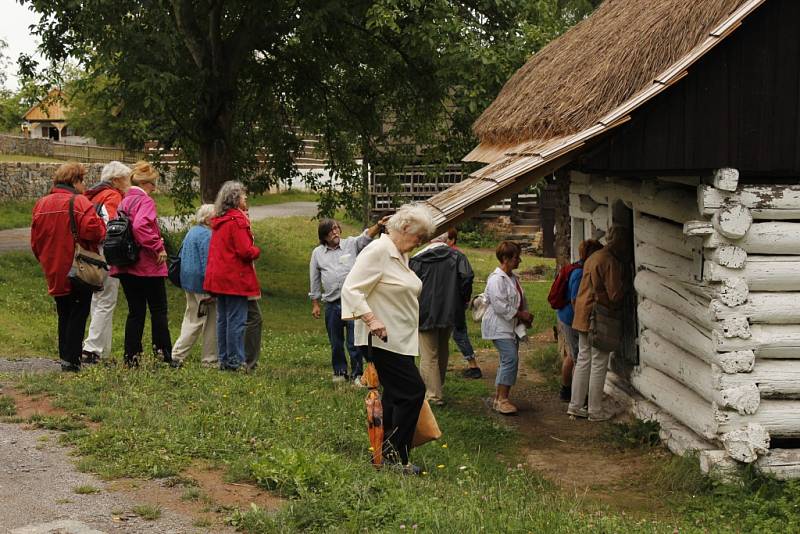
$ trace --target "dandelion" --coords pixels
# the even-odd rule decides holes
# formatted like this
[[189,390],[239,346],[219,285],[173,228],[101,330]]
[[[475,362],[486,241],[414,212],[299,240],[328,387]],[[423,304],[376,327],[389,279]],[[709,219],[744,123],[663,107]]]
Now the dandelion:
[[447,447],[448,449],[448,445],[447,443],[443,443],[441,447],[446,449]]
[[438,470],[439,469],[441,469],[445,468],[445,465],[444,464],[441,464],[437,465]]

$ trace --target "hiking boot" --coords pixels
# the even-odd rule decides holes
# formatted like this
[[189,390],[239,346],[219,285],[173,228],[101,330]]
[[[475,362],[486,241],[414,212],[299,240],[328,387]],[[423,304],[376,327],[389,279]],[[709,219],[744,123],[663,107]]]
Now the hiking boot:
[[82,350],[81,364],[97,364],[100,360],[100,356],[93,352],[84,350],[83,352]]
[[515,415],[517,412],[517,407],[504,398],[499,398],[494,401],[493,406],[493,410],[498,413],[502,415]]
[[576,410],[568,409],[567,412],[571,419],[580,418],[585,419],[589,417],[588,412],[585,408],[581,408]]
[[570,402],[571,398],[571,386],[562,385],[560,390],[559,395],[560,400],[566,402]]
[[419,466],[409,463],[407,464],[398,464],[400,468],[403,475],[418,476],[421,474],[422,470]]
[[79,364],[75,364],[65,361],[61,361],[61,371],[66,372],[77,373],[81,371],[81,367]]
[[462,373],[464,378],[473,379],[478,379],[482,378],[482,373],[480,368],[474,367],[470,367],[466,369]]

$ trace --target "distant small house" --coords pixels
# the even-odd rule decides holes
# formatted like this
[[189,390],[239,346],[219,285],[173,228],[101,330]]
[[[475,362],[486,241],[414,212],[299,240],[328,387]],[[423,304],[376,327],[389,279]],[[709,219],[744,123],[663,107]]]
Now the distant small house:
[[81,136],[78,132],[67,123],[67,115],[68,107],[65,102],[62,91],[54,87],[44,99],[27,111],[23,116],[23,132],[27,137],[34,138],[50,139],[70,144],[94,144],[94,139]]

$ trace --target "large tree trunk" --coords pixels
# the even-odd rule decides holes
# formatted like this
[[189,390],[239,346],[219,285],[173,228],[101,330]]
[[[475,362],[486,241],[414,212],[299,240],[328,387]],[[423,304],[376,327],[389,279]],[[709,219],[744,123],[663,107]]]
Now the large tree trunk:
[[232,122],[231,103],[227,101],[209,108],[220,110],[217,114],[210,113],[208,119],[204,121],[203,131],[200,132],[199,154],[200,164],[200,190],[202,201],[213,203],[222,184],[226,181],[233,179],[233,149],[231,143]]

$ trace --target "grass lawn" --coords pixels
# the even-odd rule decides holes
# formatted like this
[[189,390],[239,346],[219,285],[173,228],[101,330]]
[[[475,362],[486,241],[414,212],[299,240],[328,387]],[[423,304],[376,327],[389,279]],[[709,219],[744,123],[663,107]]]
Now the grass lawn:
[[[197,347],[185,367],[177,371],[150,361],[135,372],[116,367],[94,366],[75,376],[25,376],[20,385],[28,394],[47,393],[71,415],[37,419],[36,424],[65,430],[64,439],[78,450],[80,468],[108,477],[162,477],[174,475],[198,459],[225,469],[230,480],[252,481],[290,500],[276,515],[257,509],[232,512],[231,523],[248,532],[396,532],[401,529],[440,532],[675,532],[787,532],[800,530],[800,488],[793,484],[784,485],[755,479],[740,487],[714,485],[696,475],[696,462],[676,483],[668,517],[632,517],[562,492],[522,465],[520,437],[503,421],[487,415],[479,398],[490,393],[483,381],[467,381],[452,373],[446,387],[449,403],[435,412],[445,435],[441,441],[416,450],[411,457],[427,471],[420,479],[370,468],[363,399],[365,391],[331,385],[329,347],[322,322],[311,318],[307,296],[307,260],[316,240],[315,223],[299,218],[265,220],[255,224],[256,239],[263,252],[256,269],[266,291],[262,304],[264,323],[262,363],[253,375],[224,373],[200,367]],[[55,345],[55,312],[34,259],[27,253],[0,254],[0,354],[7,356],[52,355]],[[535,329],[545,331],[553,322],[546,300],[549,282],[526,281],[523,286],[536,314]],[[476,293],[496,263],[488,250],[465,249],[477,273]],[[169,286],[170,329],[177,334],[184,307],[182,292]],[[119,359],[126,305],[119,303],[113,343]],[[550,261],[525,256],[521,270]],[[479,339],[477,324],[471,323],[472,340],[479,346],[488,346]]]
[[[30,227],[32,210],[36,200],[31,200],[16,200],[0,201],[0,230]],[[270,205],[288,202],[307,201],[317,201],[318,197],[315,193],[302,192],[294,190],[291,190],[275,194],[255,195],[248,199],[251,206]],[[165,194],[155,194],[154,198],[156,202],[158,215],[162,217],[175,215],[176,211],[172,197]],[[200,205],[195,200],[195,206]]]

